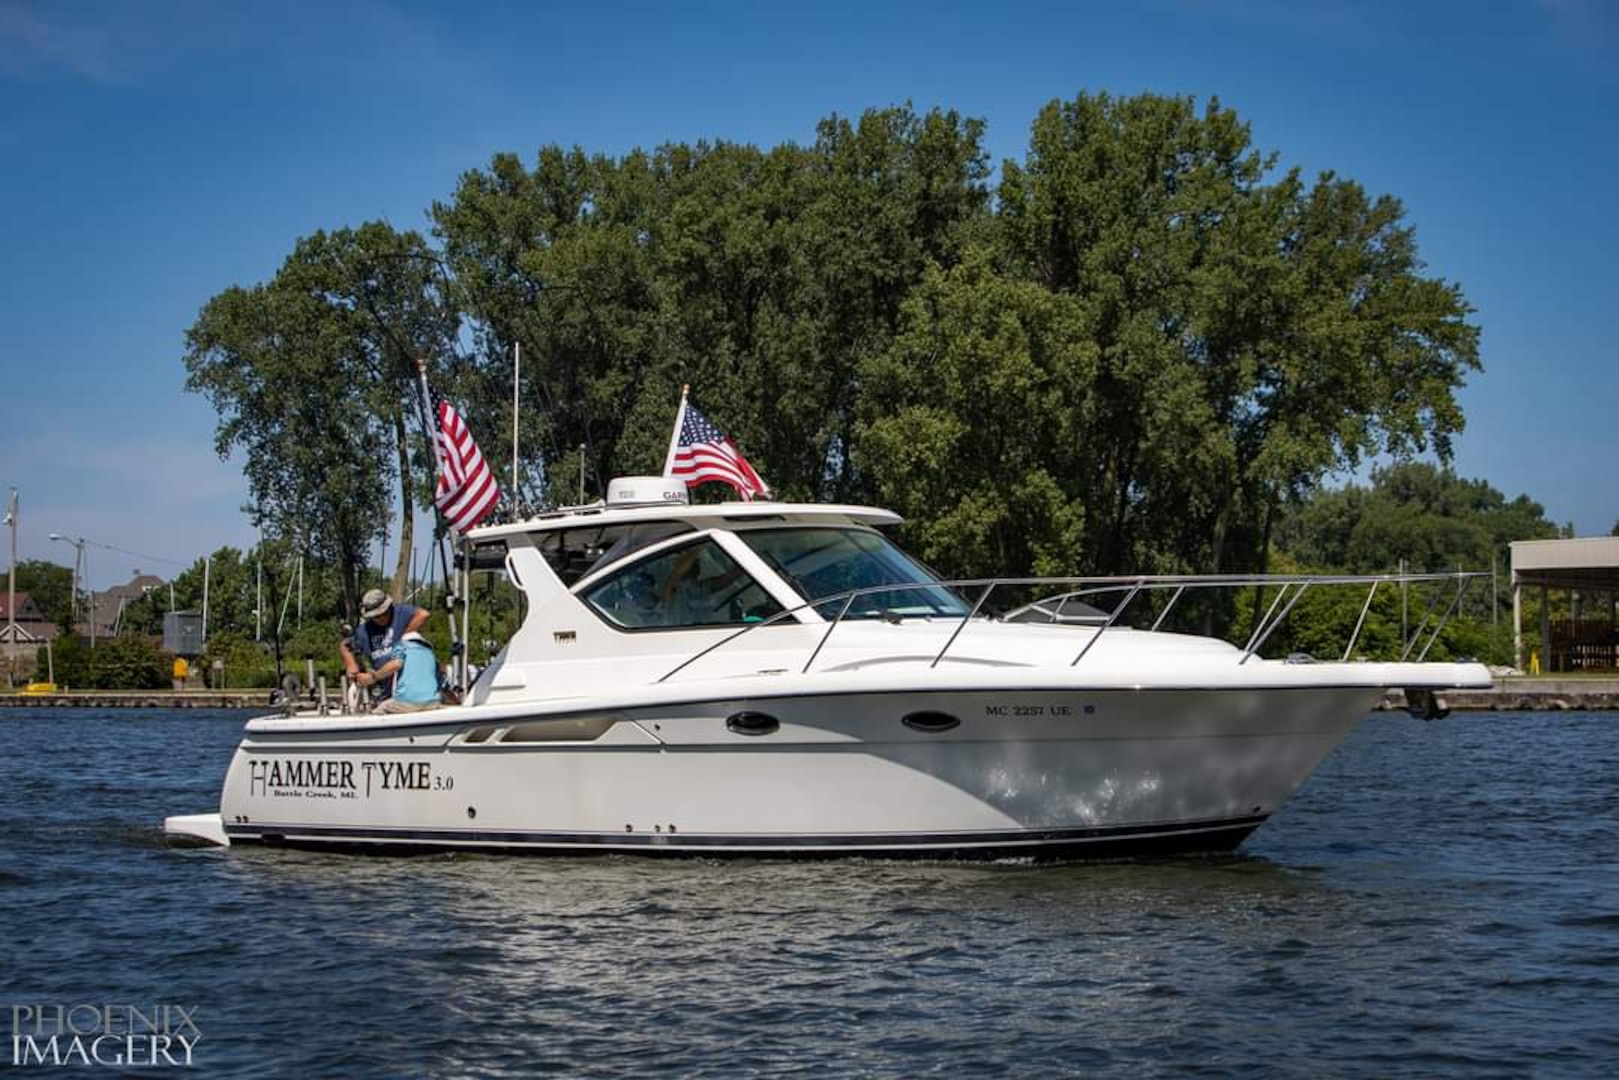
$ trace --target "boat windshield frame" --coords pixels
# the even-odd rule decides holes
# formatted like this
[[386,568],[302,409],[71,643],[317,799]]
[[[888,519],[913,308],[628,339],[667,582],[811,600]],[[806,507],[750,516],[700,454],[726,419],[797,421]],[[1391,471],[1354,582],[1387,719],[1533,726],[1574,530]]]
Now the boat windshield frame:
[[[967,615],[972,605],[932,570],[873,528],[849,524],[793,523],[735,530],[734,534],[769,569],[824,620],[854,621],[918,617],[959,619]],[[823,544],[788,558],[771,548],[769,541],[812,532],[847,542],[858,559],[851,566],[848,557],[816,567],[812,573],[793,568],[794,561],[826,554],[833,545]],[[848,606],[851,590],[883,589],[869,596],[894,600],[867,608]],[[827,580],[828,569],[841,576],[843,580]],[[905,586],[915,586],[915,594],[903,590]]]

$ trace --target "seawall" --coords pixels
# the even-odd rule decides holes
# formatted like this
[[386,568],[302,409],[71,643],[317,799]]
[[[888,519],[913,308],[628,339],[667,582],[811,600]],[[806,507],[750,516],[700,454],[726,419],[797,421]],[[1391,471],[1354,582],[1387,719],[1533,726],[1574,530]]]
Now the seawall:
[[32,695],[15,692],[0,692],[0,707],[44,708],[59,707],[94,709],[125,708],[187,709],[253,708],[267,711],[271,709],[269,689],[166,691],[88,691]]
[[[1438,695],[1444,705],[1453,710],[1496,711],[1584,711],[1619,710],[1619,676],[1553,677],[1510,677],[1498,679],[1491,689],[1440,691]],[[1402,709],[1406,706],[1403,692],[1396,690],[1387,694],[1381,706],[1386,709]]]

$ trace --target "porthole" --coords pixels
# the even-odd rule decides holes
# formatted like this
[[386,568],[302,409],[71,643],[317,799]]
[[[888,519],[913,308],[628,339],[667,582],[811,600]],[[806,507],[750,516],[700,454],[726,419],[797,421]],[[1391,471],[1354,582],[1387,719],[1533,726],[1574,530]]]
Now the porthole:
[[960,725],[960,720],[951,714],[935,711],[919,711],[905,715],[902,721],[904,725],[914,730],[925,733],[940,733],[954,729]]
[[775,717],[761,712],[743,711],[728,716],[726,723],[728,730],[739,735],[752,736],[762,736],[779,731],[780,723]]

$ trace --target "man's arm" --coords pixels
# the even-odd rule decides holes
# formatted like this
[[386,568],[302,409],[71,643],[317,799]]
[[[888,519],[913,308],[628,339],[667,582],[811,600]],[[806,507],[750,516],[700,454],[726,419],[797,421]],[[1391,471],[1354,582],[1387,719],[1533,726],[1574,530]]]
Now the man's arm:
[[350,647],[349,638],[342,638],[339,644],[339,649],[346,673],[350,678],[354,678],[361,672],[358,663]]
[[403,668],[403,660],[397,657],[387,661],[372,672],[360,672],[354,677],[360,686],[370,686],[385,681]]
[[430,611],[422,606],[415,609],[409,620],[405,631],[406,633],[419,632],[429,619]]

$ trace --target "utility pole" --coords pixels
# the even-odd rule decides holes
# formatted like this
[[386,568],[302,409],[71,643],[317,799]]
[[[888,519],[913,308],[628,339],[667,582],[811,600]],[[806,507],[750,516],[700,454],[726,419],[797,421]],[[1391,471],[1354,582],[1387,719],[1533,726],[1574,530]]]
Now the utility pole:
[[1498,559],[1498,553],[1492,545],[1491,588],[1491,600],[1492,630],[1497,629],[1499,624],[1499,595],[1497,571]]
[[209,590],[211,563],[211,555],[205,557],[205,565],[202,612],[202,627],[201,644],[206,645],[208,630],[209,600]]
[[255,642],[262,642],[263,576],[262,572],[263,566],[263,533],[260,529],[257,553],[256,579],[255,620]]
[[[83,569],[85,558],[84,548],[87,542],[84,538],[71,538],[59,533],[50,533],[49,540],[70,543],[75,549],[75,557],[73,566],[70,605],[70,620],[76,632],[77,626],[77,615],[79,599],[79,585],[87,571]],[[90,622],[90,635],[92,647],[95,639],[94,614],[93,593]]]

